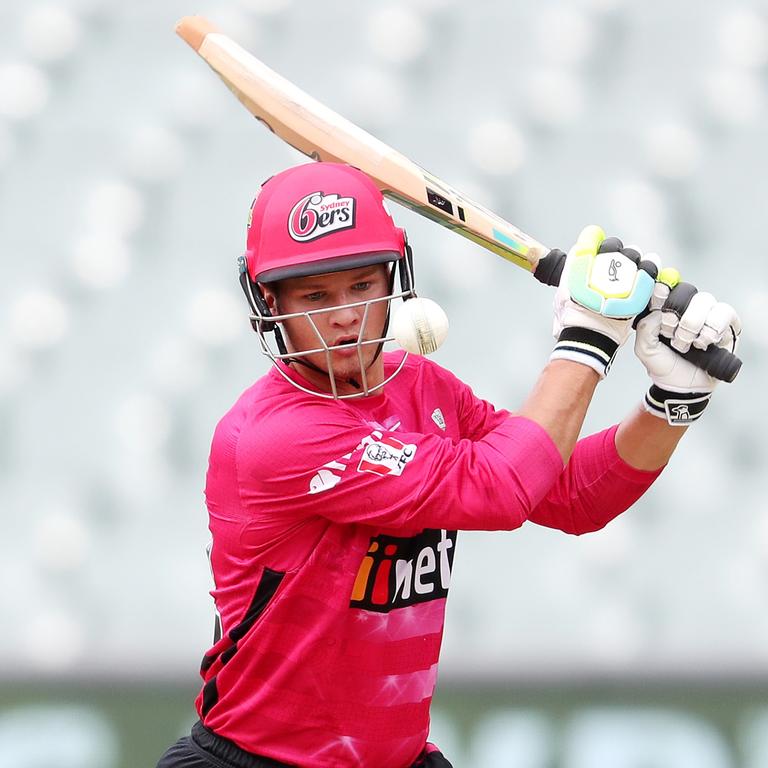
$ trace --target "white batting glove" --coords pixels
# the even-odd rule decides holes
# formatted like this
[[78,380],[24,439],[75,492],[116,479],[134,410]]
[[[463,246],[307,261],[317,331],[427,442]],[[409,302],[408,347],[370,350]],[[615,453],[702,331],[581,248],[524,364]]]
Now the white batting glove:
[[565,359],[584,364],[596,370],[601,378],[605,377],[619,348],[632,332],[632,320],[645,310],[651,297],[658,268],[658,257],[650,255],[644,260],[637,249],[625,247],[618,238],[607,238],[600,228],[593,225],[584,229],[568,255],[558,289],[555,293],[553,334],[558,341],[549,359]]
[[[692,346],[703,350],[713,344],[735,352],[742,327],[740,318],[730,305],[720,302],[710,293],[700,292],[691,284],[679,282],[679,273],[675,270],[663,270],[655,286],[648,314],[637,323],[635,346],[635,353],[648,371],[652,384],[643,402],[645,410],[675,426],[687,426],[699,418],[708,404],[718,381],[673,350],[685,353]],[[669,338],[673,349],[662,342],[661,337]]]

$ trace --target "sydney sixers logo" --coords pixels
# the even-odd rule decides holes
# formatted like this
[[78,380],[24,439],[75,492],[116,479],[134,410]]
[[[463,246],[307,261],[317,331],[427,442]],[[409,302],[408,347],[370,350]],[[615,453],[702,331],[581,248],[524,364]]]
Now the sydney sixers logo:
[[292,209],[289,216],[288,227],[291,238],[299,242],[307,242],[341,230],[355,227],[355,199],[351,197],[340,197],[336,194],[326,195],[322,192],[314,192],[299,200]]

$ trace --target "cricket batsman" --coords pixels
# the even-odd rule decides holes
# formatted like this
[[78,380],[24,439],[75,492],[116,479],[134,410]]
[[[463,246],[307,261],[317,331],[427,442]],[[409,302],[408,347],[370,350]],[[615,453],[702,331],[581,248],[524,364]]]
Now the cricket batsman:
[[[217,631],[201,665],[203,685],[195,704],[200,721],[159,760],[158,768],[450,768],[451,762],[426,740],[458,530],[512,531],[528,521],[578,535],[599,530],[643,495],[662,471],[687,428],[702,415],[718,382],[675,352],[714,344],[734,350],[742,324],[732,307],[678,279],[647,256],[588,226],[569,253],[554,303],[555,348],[527,400],[515,412],[494,408],[448,371],[420,355],[384,351],[393,300],[415,301],[412,255],[403,230],[395,225],[373,181],[352,166],[331,163],[311,163],[288,169],[265,182],[251,208],[241,278],[261,348],[275,363],[269,372],[244,392],[215,429],[206,484]],[[585,415],[598,385],[634,328],[634,351],[651,377],[647,392],[619,424],[579,440]],[[584,300],[596,290],[600,302]]]

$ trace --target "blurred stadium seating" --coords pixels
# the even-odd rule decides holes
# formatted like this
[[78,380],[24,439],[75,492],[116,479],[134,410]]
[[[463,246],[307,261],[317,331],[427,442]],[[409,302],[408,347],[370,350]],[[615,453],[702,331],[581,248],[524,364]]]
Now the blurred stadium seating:
[[[207,15],[281,74],[545,242],[564,247],[591,221],[678,266],[686,278],[738,305],[747,326],[740,352],[746,363],[737,383],[721,390],[648,496],[602,533],[578,539],[531,526],[512,534],[464,534],[455,567],[441,677],[444,686],[599,684],[603,681],[680,681],[753,686],[768,681],[768,511],[766,501],[766,341],[757,330],[768,320],[768,263],[764,256],[768,190],[767,106],[768,6],[763,0],[682,0],[661,4],[600,0],[526,2],[418,0],[400,4],[237,0],[221,3],[0,0],[0,386],[0,491],[7,544],[1,561],[0,681],[69,684],[73,681],[163,681],[194,692],[195,670],[212,631],[203,486],[209,440],[216,422],[242,389],[265,370],[236,280],[235,259],[244,246],[247,207],[262,180],[302,158],[258,126],[173,32],[174,22],[187,12]],[[451,335],[435,357],[499,406],[518,407],[549,353],[551,319],[548,291],[500,259],[404,210],[396,211],[414,246],[419,292],[442,302],[451,320]],[[663,757],[615,758],[628,752],[592,738],[599,722],[620,740],[635,727],[661,734],[677,720],[650,713],[642,725],[617,713],[583,711],[564,736],[569,758],[543,752],[553,717],[544,709],[499,711],[483,725],[487,746],[519,733],[520,765],[536,767],[561,759],[563,768],[768,766],[768,742],[751,714],[738,763],[688,722]],[[60,768],[128,768],[97,709],[56,712],[42,699],[24,716],[24,696],[0,696],[0,767],[29,768],[10,738],[76,721],[71,751],[59,754]],[[644,373],[627,349],[600,390],[587,426],[592,431],[616,422],[642,397]],[[469,766],[491,760],[459,743]]]

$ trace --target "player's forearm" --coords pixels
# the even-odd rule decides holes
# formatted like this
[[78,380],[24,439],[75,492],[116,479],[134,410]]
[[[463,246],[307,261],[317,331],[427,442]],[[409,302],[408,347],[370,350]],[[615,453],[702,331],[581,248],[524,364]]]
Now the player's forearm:
[[616,433],[615,442],[618,454],[626,463],[638,469],[649,471],[655,470],[667,464],[678,443],[687,430],[687,427],[671,426],[662,419],[655,417],[639,407],[622,421]]
[[565,360],[553,360],[547,364],[528,398],[520,411],[521,415],[539,424],[549,435],[559,450],[564,463],[568,461],[578,438],[589,405],[600,377],[593,369],[581,364]]

